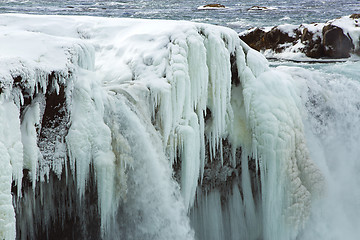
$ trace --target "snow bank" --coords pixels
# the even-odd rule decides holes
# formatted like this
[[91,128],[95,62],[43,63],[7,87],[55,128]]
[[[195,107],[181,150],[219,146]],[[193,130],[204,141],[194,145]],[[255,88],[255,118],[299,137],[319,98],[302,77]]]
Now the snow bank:
[[[55,169],[58,177],[62,176],[61,171],[73,176],[81,201],[87,201],[85,197],[93,172],[96,183],[98,211],[101,217],[101,231],[104,238],[129,235],[139,239],[194,239],[187,214],[194,206],[198,187],[202,180],[205,165],[212,161],[220,161],[223,165],[222,142],[228,138],[234,150],[242,148],[242,159],[232,159],[233,166],[241,162],[241,185],[243,202],[234,203],[241,196],[236,187],[228,209],[236,209],[236,214],[244,215],[249,232],[261,218],[263,233],[258,233],[265,239],[295,239],[308,217],[312,198],[321,192],[322,177],[308,155],[303,134],[298,95],[288,76],[269,70],[266,59],[243,43],[232,30],[208,25],[178,21],[161,21],[83,17],[0,15],[1,28],[6,34],[0,37],[1,49],[4,53],[1,57],[0,88],[3,110],[12,109],[12,114],[1,120],[1,132],[11,122],[10,131],[15,133],[13,142],[17,145],[4,145],[6,132],[0,134],[1,150],[4,154],[1,163],[5,165],[2,183],[6,216],[2,219],[11,225],[0,226],[7,238],[15,238],[15,224],[10,189],[13,178],[21,189],[22,167],[29,170],[33,189],[37,188],[36,181],[45,181],[44,175],[49,175],[49,169]],[[56,93],[60,96],[63,91],[65,99],[62,108],[68,115],[65,122],[66,136],[60,142],[65,141],[68,158],[54,167],[41,168],[45,158],[38,146],[46,137],[41,128],[47,124],[47,107],[51,102],[50,94]],[[253,160],[260,172],[257,189],[262,189],[261,202],[257,201],[252,192],[252,182],[248,165]],[[216,192],[208,195],[214,208],[221,211],[221,205]],[[180,190],[172,175],[177,170],[170,167],[180,165]],[[212,214],[213,208],[204,206],[198,214]],[[205,201],[198,192],[199,204]],[[228,214],[233,219],[239,219],[234,215]],[[53,122],[61,122],[54,116]],[[220,153],[220,160],[214,157]],[[69,165],[71,174],[66,171]],[[63,216],[50,216],[57,219]]]

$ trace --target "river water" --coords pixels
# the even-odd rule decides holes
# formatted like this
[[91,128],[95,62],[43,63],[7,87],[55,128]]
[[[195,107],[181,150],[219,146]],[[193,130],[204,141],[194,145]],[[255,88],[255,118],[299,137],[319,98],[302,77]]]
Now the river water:
[[[67,0],[63,1],[49,0],[0,0],[0,13],[16,12],[36,14],[88,15],[95,16],[164,19],[185,20],[215,24],[229,27],[239,32],[250,27],[259,26],[269,26],[287,23],[299,24],[303,23],[322,22],[349,14],[355,13],[360,11],[360,0],[275,0],[233,1],[220,0],[215,2],[225,5],[228,9],[220,10],[198,10],[198,7],[206,4],[213,3],[212,1],[205,1],[189,0],[185,1],[169,0],[126,0],[120,1],[102,0],[98,1],[92,0]],[[273,9],[266,11],[248,11],[253,6],[263,6]]]

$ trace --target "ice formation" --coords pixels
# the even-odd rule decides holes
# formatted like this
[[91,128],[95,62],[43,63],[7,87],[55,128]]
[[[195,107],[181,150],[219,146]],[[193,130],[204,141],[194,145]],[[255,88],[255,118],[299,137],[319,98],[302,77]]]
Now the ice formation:
[[[40,232],[49,238],[54,223],[61,222],[59,228],[64,228],[68,219],[81,224],[83,212],[96,215],[99,223],[97,235],[91,238],[158,239],[258,239],[295,239],[303,228],[310,214],[312,200],[322,193],[323,177],[309,156],[305,141],[301,115],[302,106],[296,86],[287,74],[271,70],[265,58],[242,42],[232,30],[216,26],[178,21],[161,21],[81,17],[1,15],[1,35],[0,110],[1,194],[0,237],[6,239],[39,237]],[[218,174],[224,177],[207,188],[206,181]],[[209,174],[209,163],[219,168],[222,173]],[[12,180],[17,187],[17,196],[12,201],[11,188]],[[21,186],[23,181],[32,183],[30,187]],[[234,173],[237,180],[227,183]],[[47,203],[48,209],[36,210]],[[37,211],[41,211],[43,218],[37,218]],[[14,208],[20,219],[15,220]],[[54,198],[66,199],[60,203]],[[38,227],[31,230],[32,224]]]

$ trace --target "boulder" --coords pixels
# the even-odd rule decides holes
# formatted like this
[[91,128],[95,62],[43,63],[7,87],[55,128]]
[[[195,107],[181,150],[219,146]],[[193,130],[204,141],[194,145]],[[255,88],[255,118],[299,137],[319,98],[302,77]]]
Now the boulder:
[[354,46],[350,37],[344,34],[343,30],[339,27],[331,25],[325,25],[322,31],[323,35],[323,41],[322,43],[324,47],[324,54],[326,57],[335,58],[345,58],[350,57],[350,53],[354,48]]

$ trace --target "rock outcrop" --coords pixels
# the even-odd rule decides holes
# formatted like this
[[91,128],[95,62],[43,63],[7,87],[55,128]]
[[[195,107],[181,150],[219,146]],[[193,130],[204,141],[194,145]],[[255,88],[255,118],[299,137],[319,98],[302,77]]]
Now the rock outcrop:
[[276,26],[270,29],[260,28],[254,28],[239,34],[240,38],[253,48],[259,51],[265,51],[271,54],[276,54],[285,52],[290,53],[304,53],[307,57],[314,58],[332,58],[336,59],[341,58],[349,58],[351,53],[359,54],[359,40],[360,36],[359,31],[359,20],[360,14],[355,14],[323,23],[302,24],[299,26],[289,24]]
[[339,27],[330,24],[325,26],[324,27],[322,31],[323,39],[324,52],[325,56],[336,58],[350,57],[350,52],[354,49],[354,45],[350,36],[344,34],[343,30]]
[[227,8],[227,7],[221,4],[217,4],[218,3],[214,4],[209,4],[201,6],[198,7],[198,10],[206,10],[219,9],[223,9]]
[[284,48],[283,44],[287,43],[291,43],[296,41],[298,37],[294,37],[285,32],[281,31],[279,28],[275,27],[269,31],[267,32],[262,29],[258,28],[256,28],[246,34],[242,35],[240,35],[240,38],[244,41],[251,47],[259,51],[261,50],[270,49],[277,53],[278,53],[284,50]]
[[255,5],[248,9],[250,11],[265,11],[270,10],[274,10],[277,8],[271,7],[259,6]]
[[220,4],[206,4],[208,5],[204,5],[203,7],[218,8],[225,8],[225,6]]

